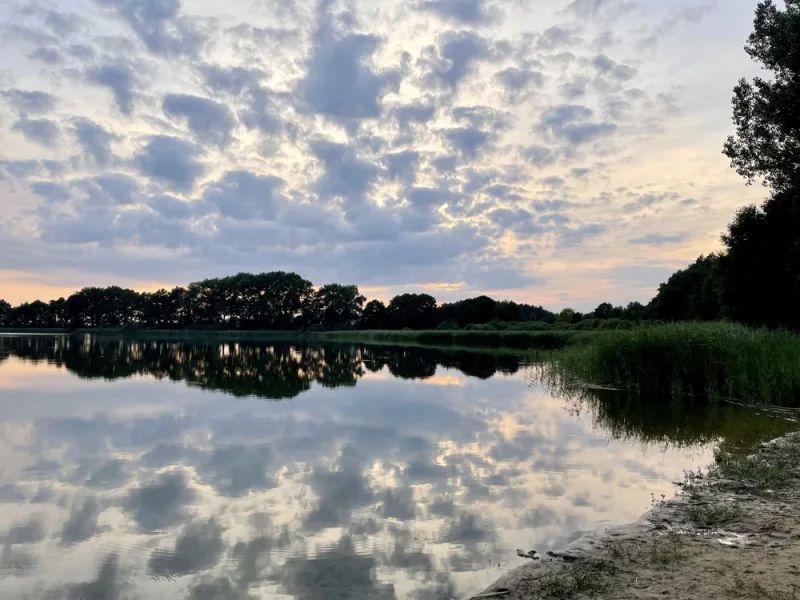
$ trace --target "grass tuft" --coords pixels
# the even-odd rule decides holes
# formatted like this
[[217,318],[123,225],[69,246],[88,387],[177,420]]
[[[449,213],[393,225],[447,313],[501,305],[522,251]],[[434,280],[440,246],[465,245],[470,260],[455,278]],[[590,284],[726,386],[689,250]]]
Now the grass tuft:
[[740,508],[731,506],[719,505],[695,505],[689,507],[687,513],[691,521],[697,528],[704,529],[715,529],[720,527],[740,520],[743,514]]
[[608,563],[600,561],[587,561],[575,563],[562,572],[548,575],[539,580],[538,597],[542,599],[560,599],[573,598],[579,595],[587,596],[592,598],[607,591],[610,586],[610,578],[616,569]]

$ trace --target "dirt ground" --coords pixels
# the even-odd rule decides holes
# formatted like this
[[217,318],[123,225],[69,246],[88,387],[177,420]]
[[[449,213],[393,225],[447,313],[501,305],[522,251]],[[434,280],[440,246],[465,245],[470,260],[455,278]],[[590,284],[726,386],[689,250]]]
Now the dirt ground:
[[545,600],[561,598],[619,600],[669,599],[673,600],[800,600],[800,434],[793,434],[762,446],[754,456],[724,457],[708,473],[687,480],[681,493],[674,499],[661,503],[636,523],[587,536],[573,544],[557,557],[548,557],[517,569],[474,598],[503,598],[507,600]]

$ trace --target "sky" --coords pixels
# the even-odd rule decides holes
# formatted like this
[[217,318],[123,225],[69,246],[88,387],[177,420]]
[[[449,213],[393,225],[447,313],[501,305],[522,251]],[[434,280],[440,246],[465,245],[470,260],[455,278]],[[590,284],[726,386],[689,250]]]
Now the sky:
[[759,73],[742,48],[751,28],[756,0],[381,0],[42,0],[3,2],[0,8],[0,297],[13,303],[58,297],[88,285],[118,285],[146,291],[239,272],[294,271],[315,283],[357,284],[367,297],[387,299],[398,293],[424,292],[446,301],[482,294],[559,309],[568,306],[588,311],[600,302],[648,301],[673,271],[720,247],[719,236],[739,206],[762,200],[764,189],[744,185],[720,150],[732,129],[730,101],[736,80]]

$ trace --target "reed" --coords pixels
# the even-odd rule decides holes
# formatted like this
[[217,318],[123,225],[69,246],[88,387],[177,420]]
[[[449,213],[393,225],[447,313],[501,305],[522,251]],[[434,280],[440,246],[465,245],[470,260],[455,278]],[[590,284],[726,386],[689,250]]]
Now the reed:
[[724,323],[684,323],[656,326],[645,326],[630,330],[605,331],[590,338],[586,344],[571,345],[553,357],[553,367],[559,376],[585,383],[639,392],[645,397],[663,397],[702,396],[713,400],[734,399],[748,404],[790,406],[800,405],[800,336],[784,331],[771,331]]

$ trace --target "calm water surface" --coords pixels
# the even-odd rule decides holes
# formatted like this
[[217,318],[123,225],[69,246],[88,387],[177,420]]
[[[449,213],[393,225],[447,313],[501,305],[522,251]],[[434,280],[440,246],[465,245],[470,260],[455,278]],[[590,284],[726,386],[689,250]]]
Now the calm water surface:
[[286,600],[387,599],[444,600],[474,593],[520,562],[515,549],[547,551],[601,526],[632,521],[651,506],[652,495],[670,494],[684,471],[710,463],[715,424],[729,415],[635,415],[610,405],[565,399],[534,385],[518,357],[382,347],[314,347],[259,343],[122,342],[43,336],[0,336],[0,598],[113,600],[161,598],[203,600],[281,599]]

